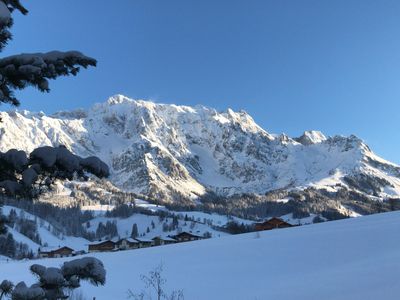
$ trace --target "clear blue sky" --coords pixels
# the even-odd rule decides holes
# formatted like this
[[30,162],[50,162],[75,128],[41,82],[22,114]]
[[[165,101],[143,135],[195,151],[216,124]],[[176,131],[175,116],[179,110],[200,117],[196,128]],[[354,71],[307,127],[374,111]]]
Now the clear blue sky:
[[387,159],[400,163],[400,124],[399,119],[400,99],[400,1],[304,0],[271,1],[267,0],[203,0],[199,1],[179,0],[120,0],[116,1],[92,0],[24,0],[31,13],[27,17],[15,17],[14,40],[3,54],[55,50],[79,50],[98,59],[98,68],[81,72],[76,78],[66,78],[52,82],[50,94],[42,94],[32,89],[17,93],[22,101],[22,109],[50,112],[81,107],[85,108],[118,92],[134,98],[151,99],[159,102],[191,105],[202,104],[222,110],[228,107],[246,110],[269,132],[298,136],[305,130],[314,129],[323,131],[326,135],[341,134],[356,134],[367,142],[375,152]]

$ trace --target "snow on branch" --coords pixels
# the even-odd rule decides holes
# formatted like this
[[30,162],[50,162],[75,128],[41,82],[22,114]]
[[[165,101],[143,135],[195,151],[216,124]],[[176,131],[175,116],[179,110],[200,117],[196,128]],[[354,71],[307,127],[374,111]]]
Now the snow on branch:
[[23,15],[26,15],[28,12],[28,10],[21,4],[19,0],[1,0],[1,2],[5,3],[9,10],[12,12],[15,10],[19,10]]
[[62,52],[58,51],[53,51],[47,53],[23,54],[11,56],[0,59],[0,102],[9,103],[13,105],[19,105],[19,101],[13,96],[13,90],[22,89],[28,86],[32,86],[37,88],[43,92],[49,92],[49,84],[48,79],[55,79],[60,76],[75,75],[79,72],[80,67],[96,66],[97,62],[95,59],[88,57],[77,51]]
[[25,15],[29,12],[26,8],[21,5],[19,0],[0,0],[0,51],[5,46],[12,37],[12,36],[9,30],[12,26],[13,24],[13,20],[11,14],[14,10],[18,10],[23,14]]
[[85,280],[97,286],[105,284],[106,278],[106,271],[102,262],[96,258],[90,257],[83,258],[74,260],[69,262],[65,262],[61,268],[47,267],[41,265],[35,264],[30,267],[31,272],[37,277],[38,282],[29,287],[23,281],[19,283],[14,287],[12,282],[5,280],[0,285],[0,300],[5,296],[11,295],[11,299],[16,300],[48,300],[69,299],[69,295],[72,290],[80,287],[80,281]]

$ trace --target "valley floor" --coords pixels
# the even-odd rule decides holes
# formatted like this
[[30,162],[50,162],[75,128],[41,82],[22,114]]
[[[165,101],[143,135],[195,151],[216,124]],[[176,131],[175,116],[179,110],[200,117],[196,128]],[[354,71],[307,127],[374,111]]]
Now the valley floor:
[[[104,262],[107,273],[107,284],[103,287],[95,287],[85,283],[82,287],[82,292],[89,299],[127,299],[128,288],[139,293],[144,286],[140,279],[140,274],[146,274],[162,262],[164,270],[163,275],[167,280],[166,291],[182,289],[187,300],[197,299],[281,299],[353,299],[399,299],[400,291],[400,212],[395,212],[305,226],[225,237],[159,247],[112,253],[100,253],[94,255]],[[45,259],[40,261],[8,262],[0,260],[0,281],[6,278],[15,282],[23,280],[31,284],[34,279],[27,269],[32,263],[40,263],[49,266],[58,266],[67,259]]]

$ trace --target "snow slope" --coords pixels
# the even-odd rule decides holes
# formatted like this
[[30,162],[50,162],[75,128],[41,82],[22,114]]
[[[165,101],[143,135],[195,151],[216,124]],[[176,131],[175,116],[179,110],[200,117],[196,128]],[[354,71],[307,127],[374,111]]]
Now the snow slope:
[[[82,250],[87,251],[87,246],[90,242],[84,238],[62,235],[61,237],[56,235],[52,232],[52,226],[46,221],[25,211],[15,207],[6,205],[2,207],[3,214],[8,215],[13,208],[20,217],[22,212],[25,219],[36,221],[38,232],[40,237],[43,244],[47,244],[49,248],[50,247],[68,246],[77,251]],[[40,246],[40,245],[34,242],[14,229],[9,227],[8,228],[8,232],[12,234],[14,238],[17,242],[21,242],[27,244],[29,248],[36,254]]]
[[111,167],[111,181],[120,188],[166,201],[182,198],[193,199],[209,191],[222,195],[249,193],[263,194],[270,190],[315,187],[334,191],[339,184],[376,197],[400,197],[400,167],[382,159],[375,155],[362,140],[354,136],[346,137],[341,136],[327,137],[316,131],[308,131],[298,138],[291,138],[285,135],[270,134],[255,123],[245,111],[235,112],[229,109],[223,113],[200,105],[194,107],[160,104],[147,101],[137,101],[118,95],[85,111],[61,112],[48,117],[43,113],[33,113],[25,111],[1,112],[0,135],[0,150],[4,151],[14,147],[30,152],[36,147],[46,145],[64,145],[75,153],[81,156],[97,155]]
[[[169,235],[174,235],[178,233],[178,230],[174,230],[163,232],[163,223],[166,221],[160,222],[158,217],[141,214],[135,214],[128,218],[117,218],[97,217],[91,220],[89,231],[96,232],[97,226],[101,221],[104,225],[107,221],[114,222],[117,224],[118,233],[120,237],[130,237],[133,224],[137,224],[139,235],[143,234],[145,238],[152,238],[157,236],[166,237]],[[212,234],[212,237],[220,237],[230,234],[215,230],[206,224],[195,222],[188,221],[178,220],[179,228],[183,231],[190,232],[197,235],[202,236],[207,232]],[[172,224],[172,218],[165,218],[168,224]],[[152,222],[156,225],[152,229]],[[150,231],[147,232],[147,227]]]
[[[94,287],[84,283],[82,289],[87,298],[106,299],[127,299],[127,289],[139,292],[144,287],[139,278],[162,262],[164,266],[164,275],[167,279],[166,290],[183,289],[186,299],[244,299],[305,299],[347,299],[351,300],[386,299],[397,299],[400,292],[400,241],[397,236],[400,226],[400,211],[300,227],[262,232],[258,235],[253,233],[159,247],[111,253],[102,253],[94,255],[104,262],[107,273],[107,284],[103,287]],[[33,278],[27,269],[33,262],[0,262],[0,279],[7,278],[15,282],[22,280],[33,284]],[[64,259],[49,259],[37,261],[48,266],[59,266]]]
[[[118,233],[118,237],[123,238],[130,237],[133,224],[137,225],[139,237],[150,239],[158,236],[165,237],[177,234],[182,231],[190,232],[199,236],[210,235],[210,237],[220,237],[230,235],[225,232],[216,230],[213,226],[223,227],[228,221],[233,220],[240,223],[249,224],[253,223],[253,221],[232,217],[229,218],[222,215],[191,211],[185,212],[175,212],[167,210],[164,206],[156,206],[145,201],[136,199],[137,205],[150,211],[161,210],[180,216],[175,230],[171,228],[164,231],[164,224],[170,225],[174,222],[172,217],[166,217],[161,221],[158,216],[138,213],[126,218],[108,217],[105,216],[105,211],[113,207],[106,205],[83,206],[83,210],[89,210],[94,212],[94,218],[82,225],[89,231],[96,233],[100,221],[105,225],[108,221],[116,224]],[[2,207],[3,214],[8,216],[11,210],[15,210],[18,216],[24,219],[36,222],[38,233],[43,245],[47,248],[55,248],[63,246],[67,246],[77,251],[83,250],[87,252],[88,246],[91,242],[81,237],[75,237],[56,232],[50,223],[22,209],[12,206],[6,205]],[[36,254],[38,249],[42,246],[20,233],[14,228],[7,226],[8,232],[12,234],[15,240],[25,244]],[[188,216],[188,220],[186,222],[184,216]]]

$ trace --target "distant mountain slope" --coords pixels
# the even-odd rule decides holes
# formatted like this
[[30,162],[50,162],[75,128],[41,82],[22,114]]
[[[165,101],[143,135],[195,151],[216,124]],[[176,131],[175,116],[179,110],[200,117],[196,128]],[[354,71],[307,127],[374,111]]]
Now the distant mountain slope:
[[386,198],[400,196],[400,167],[375,155],[364,142],[355,136],[345,137],[341,136],[325,137],[321,132],[309,131],[298,138],[291,138],[283,134],[274,136],[258,126],[245,111],[235,112],[229,109],[220,113],[213,109],[201,106],[192,107],[161,104],[144,101],[135,101],[118,94],[102,104],[97,104],[87,111],[60,112],[49,117],[42,113],[18,112],[0,112],[3,121],[0,125],[0,150],[4,151],[14,147],[27,151],[43,145],[64,145],[80,156],[97,155],[111,166],[111,181],[121,189],[151,196],[164,201],[184,199],[194,199],[209,192],[224,196],[247,193],[264,194],[269,191],[311,187],[334,192],[343,187],[371,197]]
[[11,233],[16,241],[28,245],[29,249],[32,250],[36,256],[38,249],[44,245],[51,247],[67,246],[79,251],[82,250],[87,250],[87,245],[89,241],[81,237],[67,236],[61,233],[56,234],[53,226],[48,222],[19,208],[11,206],[3,206],[2,209],[4,215],[9,215],[11,210],[15,210],[18,216],[24,219],[34,221],[37,226],[38,235],[42,242],[40,246],[37,242],[33,241],[13,228],[8,227],[8,233]]
[[[235,221],[239,223],[252,224],[253,221],[230,217],[222,215],[191,211],[183,212],[178,212],[168,211],[165,207],[152,205],[142,200],[136,204],[148,213],[135,213],[128,217],[106,217],[106,211],[97,210],[102,206],[90,206],[82,207],[82,210],[92,212],[95,217],[90,219],[82,224],[88,232],[92,232],[94,241],[106,237],[95,236],[100,223],[106,226],[107,222],[114,223],[116,227],[116,232],[115,236],[109,237],[114,239],[131,237],[132,228],[135,223],[136,225],[138,237],[149,239],[159,236],[164,237],[172,236],[184,231],[189,232],[201,236],[205,236],[215,238],[230,235],[231,233],[220,229],[231,221]],[[27,245],[27,250],[32,252],[35,257],[38,253],[38,248],[54,248],[66,246],[78,251],[88,251],[88,246],[91,242],[83,237],[67,235],[58,225],[55,220],[47,221],[34,214],[14,206],[6,205],[1,208],[4,215],[9,216],[11,211],[15,212],[18,219],[13,224],[9,223],[7,227],[7,233],[12,234],[15,241]],[[22,232],[19,225],[21,219],[24,221],[29,220],[36,224],[37,239],[33,239]],[[157,215],[154,208],[164,213]],[[177,216],[174,222],[174,216]]]

